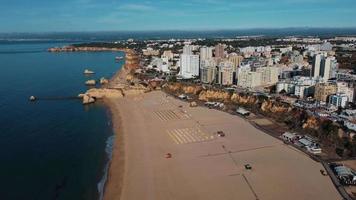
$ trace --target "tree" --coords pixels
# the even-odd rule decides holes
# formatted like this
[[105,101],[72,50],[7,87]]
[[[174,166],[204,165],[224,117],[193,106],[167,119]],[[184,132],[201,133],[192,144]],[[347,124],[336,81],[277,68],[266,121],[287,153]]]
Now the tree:
[[284,95],[287,93],[285,89],[283,89],[278,93]]
[[337,141],[338,127],[330,120],[323,120],[320,125],[320,126],[319,130],[321,134],[320,133],[319,137],[327,139],[331,139],[330,140],[335,142],[336,139]]

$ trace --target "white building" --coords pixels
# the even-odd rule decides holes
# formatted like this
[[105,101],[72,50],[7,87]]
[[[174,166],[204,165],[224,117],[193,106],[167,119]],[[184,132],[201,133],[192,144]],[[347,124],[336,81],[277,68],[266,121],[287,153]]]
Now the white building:
[[329,104],[334,105],[336,107],[340,107],[345,108],[347,104],[348,100],[348,98],[346,94],[338,93],[334,95],[331,95],[329,99]]
[[169,61],[174,59],[174,55],[171,50],[167,50],[169,51],[164,51],[161,57],[163,59],[167,59],[165,60]]
[[300,97],[298,98],[303,98],[314,93],[314,87],[316,83],[316,81],[314,78],[298,76],[296,76],[292,78],[294,79],[288,80],[286,80],[278,82],[276,88],[276,92],[279,93],[284,90],[288,94],[295,94],[293,95]]
[[316,78],[320,76],[320,72],[321,64],[323,57],[322,55],[318,54],[319,55],[315,55],[313,60],[312,73],[312,77]]
[[179,76],[180,74],[182,78],[187,79],[195,78],[199,76],[199,55],[192,55],[182,54],[180,58],[180,69]]
[[183,54],[186,55],[192,55],[193,53],[193,49],[194,49],[192,45],[185,45],[183,48]]
[[336,77],[336,73],[338,66],[337,62],[335,58],[336,57],[325,57],[325,56],[321,54],[316,54],[313,60],[312,73],[312,77],[316,78],[319,77],[323,78],[326,81],[330,79],[330,78],[334,78]]
[[237,81],[237,85],[238,85],[245,88],[253,88],[261,85],[262,73],[260,72],[251,72],[251,68],[249,66],[239,67],[237,74],[238,79]]
[[320,50],[323,51],[332,51],[333,47],[333,45],[329,42],[325,42],[320,46]]
[[293,48],[292,46],[287,46],[289,47],[279,48],[279,51],[283,54],[289,52],[290,52],[294,49]]
[[278,81],[279,69],[276,67],[261,67],[256,69],[256,72],[260,72],[261,74],[261,85],[272,85],[277,83]]
[[204,47],[206,46],[200,48],[200,58],[201,60],[210,59],[213,57],[213,53],[214,47]]
[[353,87],[349,87],[349,84],[345,82],[337,82],[337,93],[341,93],[345,94],[348,98],[349,103],[350,102],[353,102],[354,98],[354,91],[355,91]]

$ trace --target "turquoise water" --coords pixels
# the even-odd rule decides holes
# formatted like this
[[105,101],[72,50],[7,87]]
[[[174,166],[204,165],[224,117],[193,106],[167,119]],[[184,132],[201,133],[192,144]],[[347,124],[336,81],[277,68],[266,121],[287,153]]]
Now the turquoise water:
[[[104,172],[108,162],[108,153],[113,134],[110,119],[110,114],[106,107],[100,103],[83,107],[80,100],[40,100],[36,102],[29,102],[28,98],[31,94],[40,97],[76,96],[87,89],[83,83],[90,78],[110,77],[120,68],[123,63],[115,63],[114,58],[120,53],[47,53],[46,48],[53,46],[59,46],[64,44],[43,43],[39,44],[17,44],[0,44],[0,179],[0,199],[5,200],[30,199],[42,200],[63,199],[69,200],[74,199],[83,199],[88,200],[99,199],[101,186],[99,182],[103,180]],[[83,72],[86,67],[98,73],[91,77],[84,77]]]

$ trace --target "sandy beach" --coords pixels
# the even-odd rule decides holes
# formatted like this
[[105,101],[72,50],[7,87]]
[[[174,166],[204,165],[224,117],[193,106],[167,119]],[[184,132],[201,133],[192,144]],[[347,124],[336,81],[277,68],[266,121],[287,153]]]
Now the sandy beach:
[[[328,176],[321,175],[320,171],[323,167],[299,151],[268,135],[256,129],[242,118],[219,111],[201,107],[191,108],[188,103],[180,101],[160,91],[156,91],[148,93],[120,98],[110,98],[106,100],[113,114],[113,121],[116,134],[114,150],[104,197],[105,200],[123,200],[150,199],[154,200],[181,199],[209,199],[213,200],[220,199],[268,200],[289,199],[314,199],[333,200],[342,199]],[[218,137],[215,133],[220,130],[225,132],[226,137]],[[245,164],[251,164],[252,170],[245,169]],[[167,153],[171,154],[172,158],[166,158]]]

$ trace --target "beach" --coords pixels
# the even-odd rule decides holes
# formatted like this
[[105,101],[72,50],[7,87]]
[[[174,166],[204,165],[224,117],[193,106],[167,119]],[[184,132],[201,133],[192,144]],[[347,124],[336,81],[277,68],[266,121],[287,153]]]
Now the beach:
[[[321,164],[312,160],[303,153],[264,133],[257,129],[240,117],[216,110],[200,107],[189,107],[188,103],[167,95],[161,91],[154,91],[148,93],[126,96],[122,98],[110,98],[104,99],[112,112],[115,135],[115,144],[107,182],[104,195],[104,200],[115,200],[150,199],[154,200],[167,199],[261,199],[316,199],[333,200],[342,199],[328,176],[323,176],[320,172],[323,168]],[[216,131],[222,131],[226,134],[225,138],[216,135]],[[245,169],[248,163],[252,169]]]

